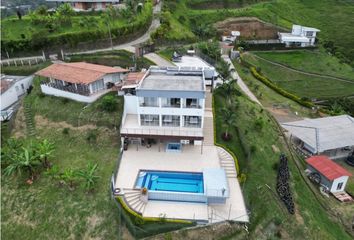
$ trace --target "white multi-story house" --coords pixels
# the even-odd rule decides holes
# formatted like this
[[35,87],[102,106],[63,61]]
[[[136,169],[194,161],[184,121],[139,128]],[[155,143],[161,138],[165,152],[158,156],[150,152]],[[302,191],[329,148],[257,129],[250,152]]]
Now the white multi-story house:
[[135,91],[126,91],[134,94],[126,94],[124,97],[125,102],[121,133],[123,137],[143,139],[146,138],[159,138],[160,140],[189,142],[200,145],[203,138],[203,122],[205,98],[205,82],[203,70],[179,67],[165,68],[151,67],[142,77],[140,82],[136,85],[130,85]]
[[316,36],[317,32],[320,32],[320,30],[315,28],[302,26],[300,25],[293,25],[292,28],[292,32],[290,33],[278,33],[280,42],[285,43],[287,47],[292,46],[299,46],[303,47],[310,46],[314,46],[315,44]]
[[69,3],[75,10],[80,11],[99,10],[105,10],[108,6],[115,5],[121,2],[120,0],[45,0],[48,2],[56,2],[57,4],[62,3]]

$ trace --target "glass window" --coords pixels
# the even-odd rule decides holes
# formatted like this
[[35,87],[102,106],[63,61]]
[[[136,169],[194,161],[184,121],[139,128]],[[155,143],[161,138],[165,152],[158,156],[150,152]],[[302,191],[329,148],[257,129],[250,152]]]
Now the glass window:
[[180,125],[180,116],[172,115],[163,115],[162,118],[162,126],[164,126],[179,127]]
[[184,107],[187,108],[201,108],[200,104],[199,103],[199,99],[193,98],[189,98],[185,99],[185,102]]
[[158,107],[158,98],[156,97],[140,97],[139,100],[139,105],[142,107]]
[[338,183],[337,188],[337,190],[341,190],[343,185],[343,183]]
[[200,128],[201,126],[201,120],[202,120],[201,116],[184,116],[184,127],[191,127]]
[[162,107],[169,107],[180,108],[181,104],[181,99],[179,98],[162,98]]
[[104,83],[103,79],[96,81],[92,83],[91,84],[92,88],[92,92],[94,93],[99,91],[103,89],[104,89]]
[[142,114],[140,115],[141,125],[144,126],[159,126],[159,115],[146,114]]

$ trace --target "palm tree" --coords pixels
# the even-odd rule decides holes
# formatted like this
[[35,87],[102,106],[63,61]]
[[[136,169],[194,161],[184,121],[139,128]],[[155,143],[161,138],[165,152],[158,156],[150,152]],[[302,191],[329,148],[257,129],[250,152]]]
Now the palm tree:
[[4,173],[6,175],[11,175],[17,172],[21,174],[23,170],[27,170],[29,174],[29,178],[33,181],[34,177],[34,169],[38,164],[37,157],[33,154],[33,150],[22,147],[23,151],[16,155],[11,158],[11,161],[9,165],[5,168]]
[[85,188],[88,192],[93,190],[94,185],[100,176],[95,175],[95,173],[98,167],[98,164],[93,164],[91,163],[87,164],[87,168],[84,170],[79,170],[77,175],[84,179],[84,186]]
[[231,135],[229,133],[230,129],[236,125],[236,115],[234,111],[230,105],[229,107],[225,107],[223,108],[221,113],[222,113],[223,122],[222,125],[225,130],[225,131],[223,134],[223,139],[227,141],[231,139]]
[[231,80],[227,82],[224,82],[221,86],[224,91],[225,95],[229,105],[231,104],[232,97],[233,97],[236,90],[235,87],[235,81],[233,80]]
[[50,142],[46,139],[43,140],[43,141],[37,144],[36,149],[39,159],[42,161],[43,167],[48,168],[50,168],[50,162],[48,161],[48,157],[51,156],[54,150],[54,143]]

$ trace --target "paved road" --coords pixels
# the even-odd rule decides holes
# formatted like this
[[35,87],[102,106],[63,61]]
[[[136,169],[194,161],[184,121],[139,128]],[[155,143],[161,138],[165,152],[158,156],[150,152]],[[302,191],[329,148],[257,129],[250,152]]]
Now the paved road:
[[222,55],[222,58],[227,62],[230,64],[231,76],[232,78],[237,80],[237,83],[238,85],[245,94],[253,101],[262,106],[262,105],[255,95],[250,91],[248,87],[243,81],[236,70],[230,58],[226,55]]

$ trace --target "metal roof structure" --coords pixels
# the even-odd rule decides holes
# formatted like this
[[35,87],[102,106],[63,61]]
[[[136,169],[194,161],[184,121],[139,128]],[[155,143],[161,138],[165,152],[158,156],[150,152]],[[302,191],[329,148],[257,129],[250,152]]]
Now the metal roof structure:
[[304,120],[280,124],[285,129],[308,145],[315,150],[313,153],[318,153],[323,152],[327,150],[342,148],[349,146],[354,146],[354,118],[348,115],[342,115],[338,116],[328,117],[323,118],[311,119],[304,119]]
[[320,156],[313,156],[307,159],[306,162],[329,180],[331,181],[340,177],[345,176],[352,176],[352,174],[342,167],[330,159],[326,156],[318,155]]

